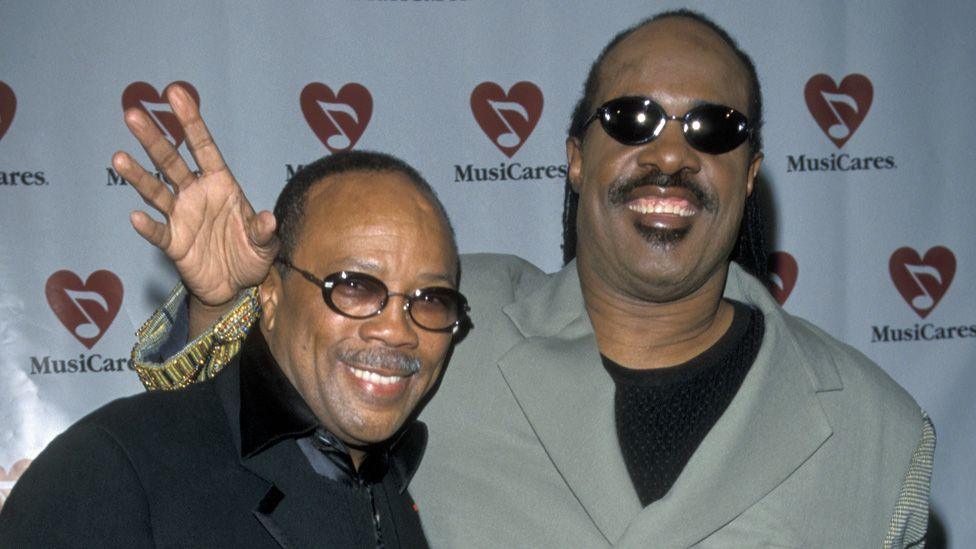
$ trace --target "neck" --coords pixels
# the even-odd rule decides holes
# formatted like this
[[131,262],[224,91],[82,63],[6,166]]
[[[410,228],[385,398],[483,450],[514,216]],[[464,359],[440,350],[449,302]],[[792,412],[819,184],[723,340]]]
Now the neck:
[[649,369],[670,367],[689,361],[715,344],[732,324],[733,306],[722,298],[728,267],[726,267],[693,292],[673,300],[652,301],[628,295],[609,285],[594,273],[587,273],[580,267],[581,286],[587,312],[593,325],[600,353],[619,364],[636,369]]
[[353,448],[347,445],[350,457],[354,467],[358,471],[366,455],[366,451],[364,450]]

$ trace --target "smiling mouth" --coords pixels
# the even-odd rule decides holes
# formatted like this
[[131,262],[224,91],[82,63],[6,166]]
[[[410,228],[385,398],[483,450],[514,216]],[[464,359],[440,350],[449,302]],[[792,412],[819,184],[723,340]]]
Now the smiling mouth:
[[351,373],[357,378],[372,384],[381,385],[392,385],[401,381],[405,381],[407,376],[394,375],[390,376],[380,374],[374,371],[366,370],[351,366],[347,366]]
[[[689,193],[668,191],[663,189],[650,189],[644,188],[631,194],[637,194],[623,204],[627,210],[638,214],[633,222],[636,230],[645,241],[654,246],[669,249],[679,243],[690,231],[696,217],[701,210],[698,202]],[[664,197],[661,191],[667,193]]]
[[630,210],[643,215],[650,214],[659,215],[676,216],[680,218],[689,218],[695,215],[699,210],[687,200],[674,198],[660,198],[642,197],[627,202],[626,207]]

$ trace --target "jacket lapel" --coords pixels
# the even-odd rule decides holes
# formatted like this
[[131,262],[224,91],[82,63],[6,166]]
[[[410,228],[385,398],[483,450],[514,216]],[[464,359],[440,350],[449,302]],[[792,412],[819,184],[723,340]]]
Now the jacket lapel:
[[526,337],[501,358],[498,365],[506,381],[547,453],[572,492],[608,542],[613,543],[624,531],[631,520],[640,510],[640,504],[629,477],[617,442],[614,424],[614,385],[601,363],[591,325],[584,308],[575,266],[573,262],[525,300],[506,307],[505,311]]
[[815,392],[841,388],[838,376],[829,368],[817,368],[802,351],[784,323],[784,313],[758,283],[732,266],[725,296],[758,306],[765,316],[766,332],[757,359],[732,403],[699,447],[666,497],[641,510],[619,448],[614,419],[614,384],[601,364],[592,327],[584,309],[575,263],[570,264],[529,297],[504,309],[527,338],[502,357],[498,366],[552,461],[578,500],[609,542],[623,546],[687,547],[695,544],[728,523],[785,480],[822,445],[832,432]]
[[[283,548],[328,545],[328,535],[321,525],[329,523],[329,507],[316,500],[316,494],[322,494],[321,484],[326,481],[313,471],[295,440],[285,440],[247,458],[240,458],[240,473],[234,483],[242,502],[251,502],[252,514],[278,545]],[[240,455],[241,442],[240,419],[240,360],[235,360],[215,381],[218,394],[225,412],[235,446],[235,451]]]
[[839,378],[821,375],[821,384],[812,383],[809,374],[815,370],[785,325],[783,312],[757,283],[742,284],[742,275],[737,271],[730,275],[726,296],[757,306],[765,316],[765,334],[759,353],[742,386],[730,405],[696,451],[667,495],[643,510],[619,542],[620,547],[645,547],[650,539],[659,547],[689,547],[701,541],[734,519],[788,478],[828,439],[832,431],[816,394],[818,390],[840,389]]
[[321,500],[321,495],[330,491],[324,478],[314,472],[295,440],[285,440],[243,460],[242,466],[266,483],[266,488],[259,498],[255,499],[252,513],[281,547],[335,546],[329,539],[329,530],[323,526],[333,522],[335,517],[330,517],[331,509]]

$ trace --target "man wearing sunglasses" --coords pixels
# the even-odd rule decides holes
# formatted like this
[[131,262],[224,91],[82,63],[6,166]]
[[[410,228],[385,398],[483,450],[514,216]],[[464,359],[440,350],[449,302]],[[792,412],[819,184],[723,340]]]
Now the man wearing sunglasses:
[[[925,534],[934,432],[913,399],[865,357],[779,307],[760,282],[766,264],[754,188],[761,161],[761,95],[753,64],[722,29],[695,12],[664,13],[619,34],[595,61],[574,114],[566,146],[569,167],[564,250],[569,264],[550,276],[513,257],[463,256],[463,289],[471,301],[473,331],[454,351],[443,385],[421,414],[432,434],[425,460],[410,486],[432,545],[458,547],[756,547],[900,547],[918,544]],[[191,294],[190,333],[218,334],[207,327],[237,291],[253,284],[271,267],[276,248],[267,216],[214,204],[204,223],[192,225],[193,216],[168,215],[168,226],[135,216],[136,229],[174,258]],[[142,378],[150,388],[167,388],[176,373],[207,378],[237,348],[231,337],[205,348],[197,342],[165,364],[147,362],[171,322],[158,312],[159,329],[145,335],[137,348]],[[167,235],[178,235],[181,225],[233,227],[234,238],[191,246],[214,261],[208,274],[202,260],[185,261]],[[307,280],[339,280],[308,270]],[[233,310],[255,312],[243,297]],[[230,178],[236,203],[247,204]],[[205,211],[202,197],[190,211]],[[183,191],[178,199],[193,204]]]
[[[17,484],[0,515],[0,547],[426,547],[416,506],[406,490],[426,445],[427,429],[413,418],[415,409],[437,382],[452,340],[467,318],[466,300],[457,290],[458,262],[452,227],[432,189],[413,168],[386,154],[348,151],[323,158],[300,169],[283,189],[275,209],[279,243],[272,268],[245,301],[261,303],[261,323],[244,337],[239,354],[214,379],[180,391],[144,394],[111,403],[67,429],[35,460]],[[146,200],[171,216],[183,213],[168,209],[177,199],[125,154],[118,156],[134,186],[156,190]],[[205,146],[209,136],[200,120],[189,123],[190,147],[203,171],[226,171],[216,150]],[[155,160],[176,152],[138,110],[126,117]],[[185,165],[179,160],[167,164],[167,175],[181,182],[180,193],[214,192],[219,185],[174,178]],[[252,319],[233,314],[221,324],[219,337],[240,338]],[[189,97],[180,89],[173,109],[185,124]],[[177,373],[167,380],[181,386],[194,381]]]

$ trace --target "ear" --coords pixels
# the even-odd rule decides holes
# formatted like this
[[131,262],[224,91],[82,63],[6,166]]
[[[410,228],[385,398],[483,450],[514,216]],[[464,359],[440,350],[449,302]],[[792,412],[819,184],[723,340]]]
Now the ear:
[[574,137],[570,137],[566,139],[566,152],[568,168],[568,180],[575,193],[580,193],[580,187],[582,168],[582,157],[581,144],[580,140]]
[[755,154],[749,165],[747,179],[747,196],[752,194],[764,155],[760,152]]
[[280,301],[283,288],[283,283],[279,271],[276,267],[272,267],[266,278],[258,287],[258,298],[261,305],[261,313],[260,320],[263,331],[269,334],[274,332],[277,305]]

